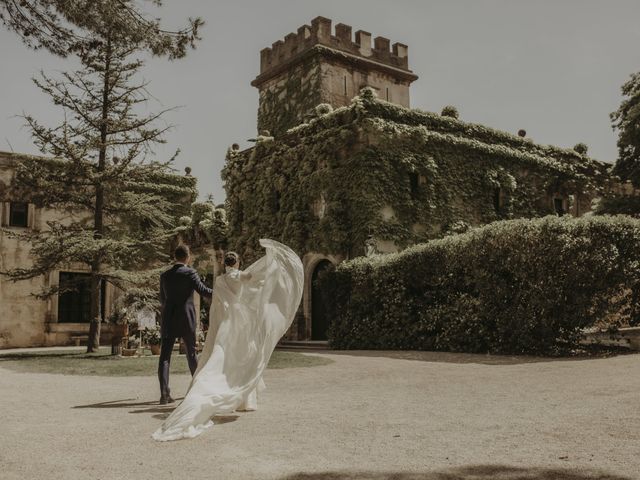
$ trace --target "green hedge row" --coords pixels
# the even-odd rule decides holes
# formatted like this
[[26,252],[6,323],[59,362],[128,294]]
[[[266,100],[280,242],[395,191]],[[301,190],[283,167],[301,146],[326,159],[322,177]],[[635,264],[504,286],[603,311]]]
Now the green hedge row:
[[533,220],[501,221],[461,234],[415,246],[397,254],[358,258],[342,264],[319,280],[331,319],[329,338],[331,347],[341,349],[406,349],[474,352],[551,354],[575,347],[582,329],[603,321],[614,321],[634,325],[640,320],[640,313],[637,303],[640,286],[640,221],[631,218],[602,216],[581,219],[550,217]]

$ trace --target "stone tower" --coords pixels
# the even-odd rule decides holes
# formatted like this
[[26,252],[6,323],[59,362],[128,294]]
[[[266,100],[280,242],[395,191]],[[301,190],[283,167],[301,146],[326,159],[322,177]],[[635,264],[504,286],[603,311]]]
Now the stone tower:
[[311,26],[307,25],[298,28],[297,33],[292,33],[261,51],[260,73],[251,84],[259,89],[258,131],[267,131],[276,136],[283,134],[286,130],[303,122],[315,106],[322,103],[331,104],[334,108],[346,105],[365,86],[373,88],[381,99],[409,108],[409,85],[418,78],[408,67],[408,47],[400,43],[390,44],[390,39],[377,36],[371,45],[371,33],[360,30],[355,33],[355,42],[352,38],[352,26],[337,24],[332,36],[332,20],[322,17],[311,20]]

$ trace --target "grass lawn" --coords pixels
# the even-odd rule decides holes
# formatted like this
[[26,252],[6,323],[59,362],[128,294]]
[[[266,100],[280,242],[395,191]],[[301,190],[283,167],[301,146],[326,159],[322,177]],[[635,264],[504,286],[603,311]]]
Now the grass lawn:
[[[88,354],[75,351],[46,351],[8,354],[4,355],[0,354],[0,366],[18,372],[62,374],[67,375],[129,376],[157,375],[158,356],[129,357],[110,356],[110,348],[102,348],[98,353]],[[273,369],[321,366],[334,362],[325,358],[294,352],[275,351],[272,356],[268,368]],[[171,373],[189,373],[188,367],[185,356],[174,352],[171,363]]]

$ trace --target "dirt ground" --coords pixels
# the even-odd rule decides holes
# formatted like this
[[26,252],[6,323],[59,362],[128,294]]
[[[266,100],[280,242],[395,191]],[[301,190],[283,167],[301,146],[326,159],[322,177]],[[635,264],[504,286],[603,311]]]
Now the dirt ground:
[[[437,353],[334,352],[322,353],[336,362],[326,366],[266,371],[267,390],[262,395],[258,412],[234,414],[216,419],[218,424],[197,439],[157,444],[149,437],[171,408],[157,405],[158,389],[156,376],[107,378],[12,372],[0,367],[0,476],[3,480],[26,479],[278,479],[331,480],[338,479],[453,480],[543,480],[640,479],[640,354],[608,358],[555,360]],[[182,374],[171,379],[174,394],[184,392],[189,378]]]

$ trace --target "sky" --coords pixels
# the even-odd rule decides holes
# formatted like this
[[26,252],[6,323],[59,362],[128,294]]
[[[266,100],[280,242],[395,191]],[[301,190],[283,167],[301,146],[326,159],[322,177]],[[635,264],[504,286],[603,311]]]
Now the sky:
[[[320,15],[353,27],[409,46],[409,66],[420,78],[411,86],[411,107],[440,112],[444,105],[456,105],[461,119],[512,132],[524,129],[535,142],[568,147],[585,141],[591,157],[610,162],[616,161],[616,136],[608,116],[621,102],[620,88],[632,72],[640,70],[640,0],[237,0],[231,1],[167,0],[160,11],[165,27],[179,28],[188,17],[202,17],[206,23],[197,49],[181,60],[150,59],[142,72],[154,97],[149,107],[154,110],[179,106],[165,117],[174,127],[166,137],[167,143],[154,151],[159,160],[168,159],[177,148],[181,152],[174,165],[181,173],[188,165],[197,178],[201,197],[212,194],[216,203],[223,203],[225,196],[220,174],[228,146],[238,142],[243,149],[255,135],[258,93],[250,83],[259,72],[259,51]],[[51,126],[60,123],[61,113],[29,80],[41,70],[51,74],[74,68],[73,61],[26,49],[17,36],[0,26],[0,150],[38,154],[20,115],[27,112]]]

